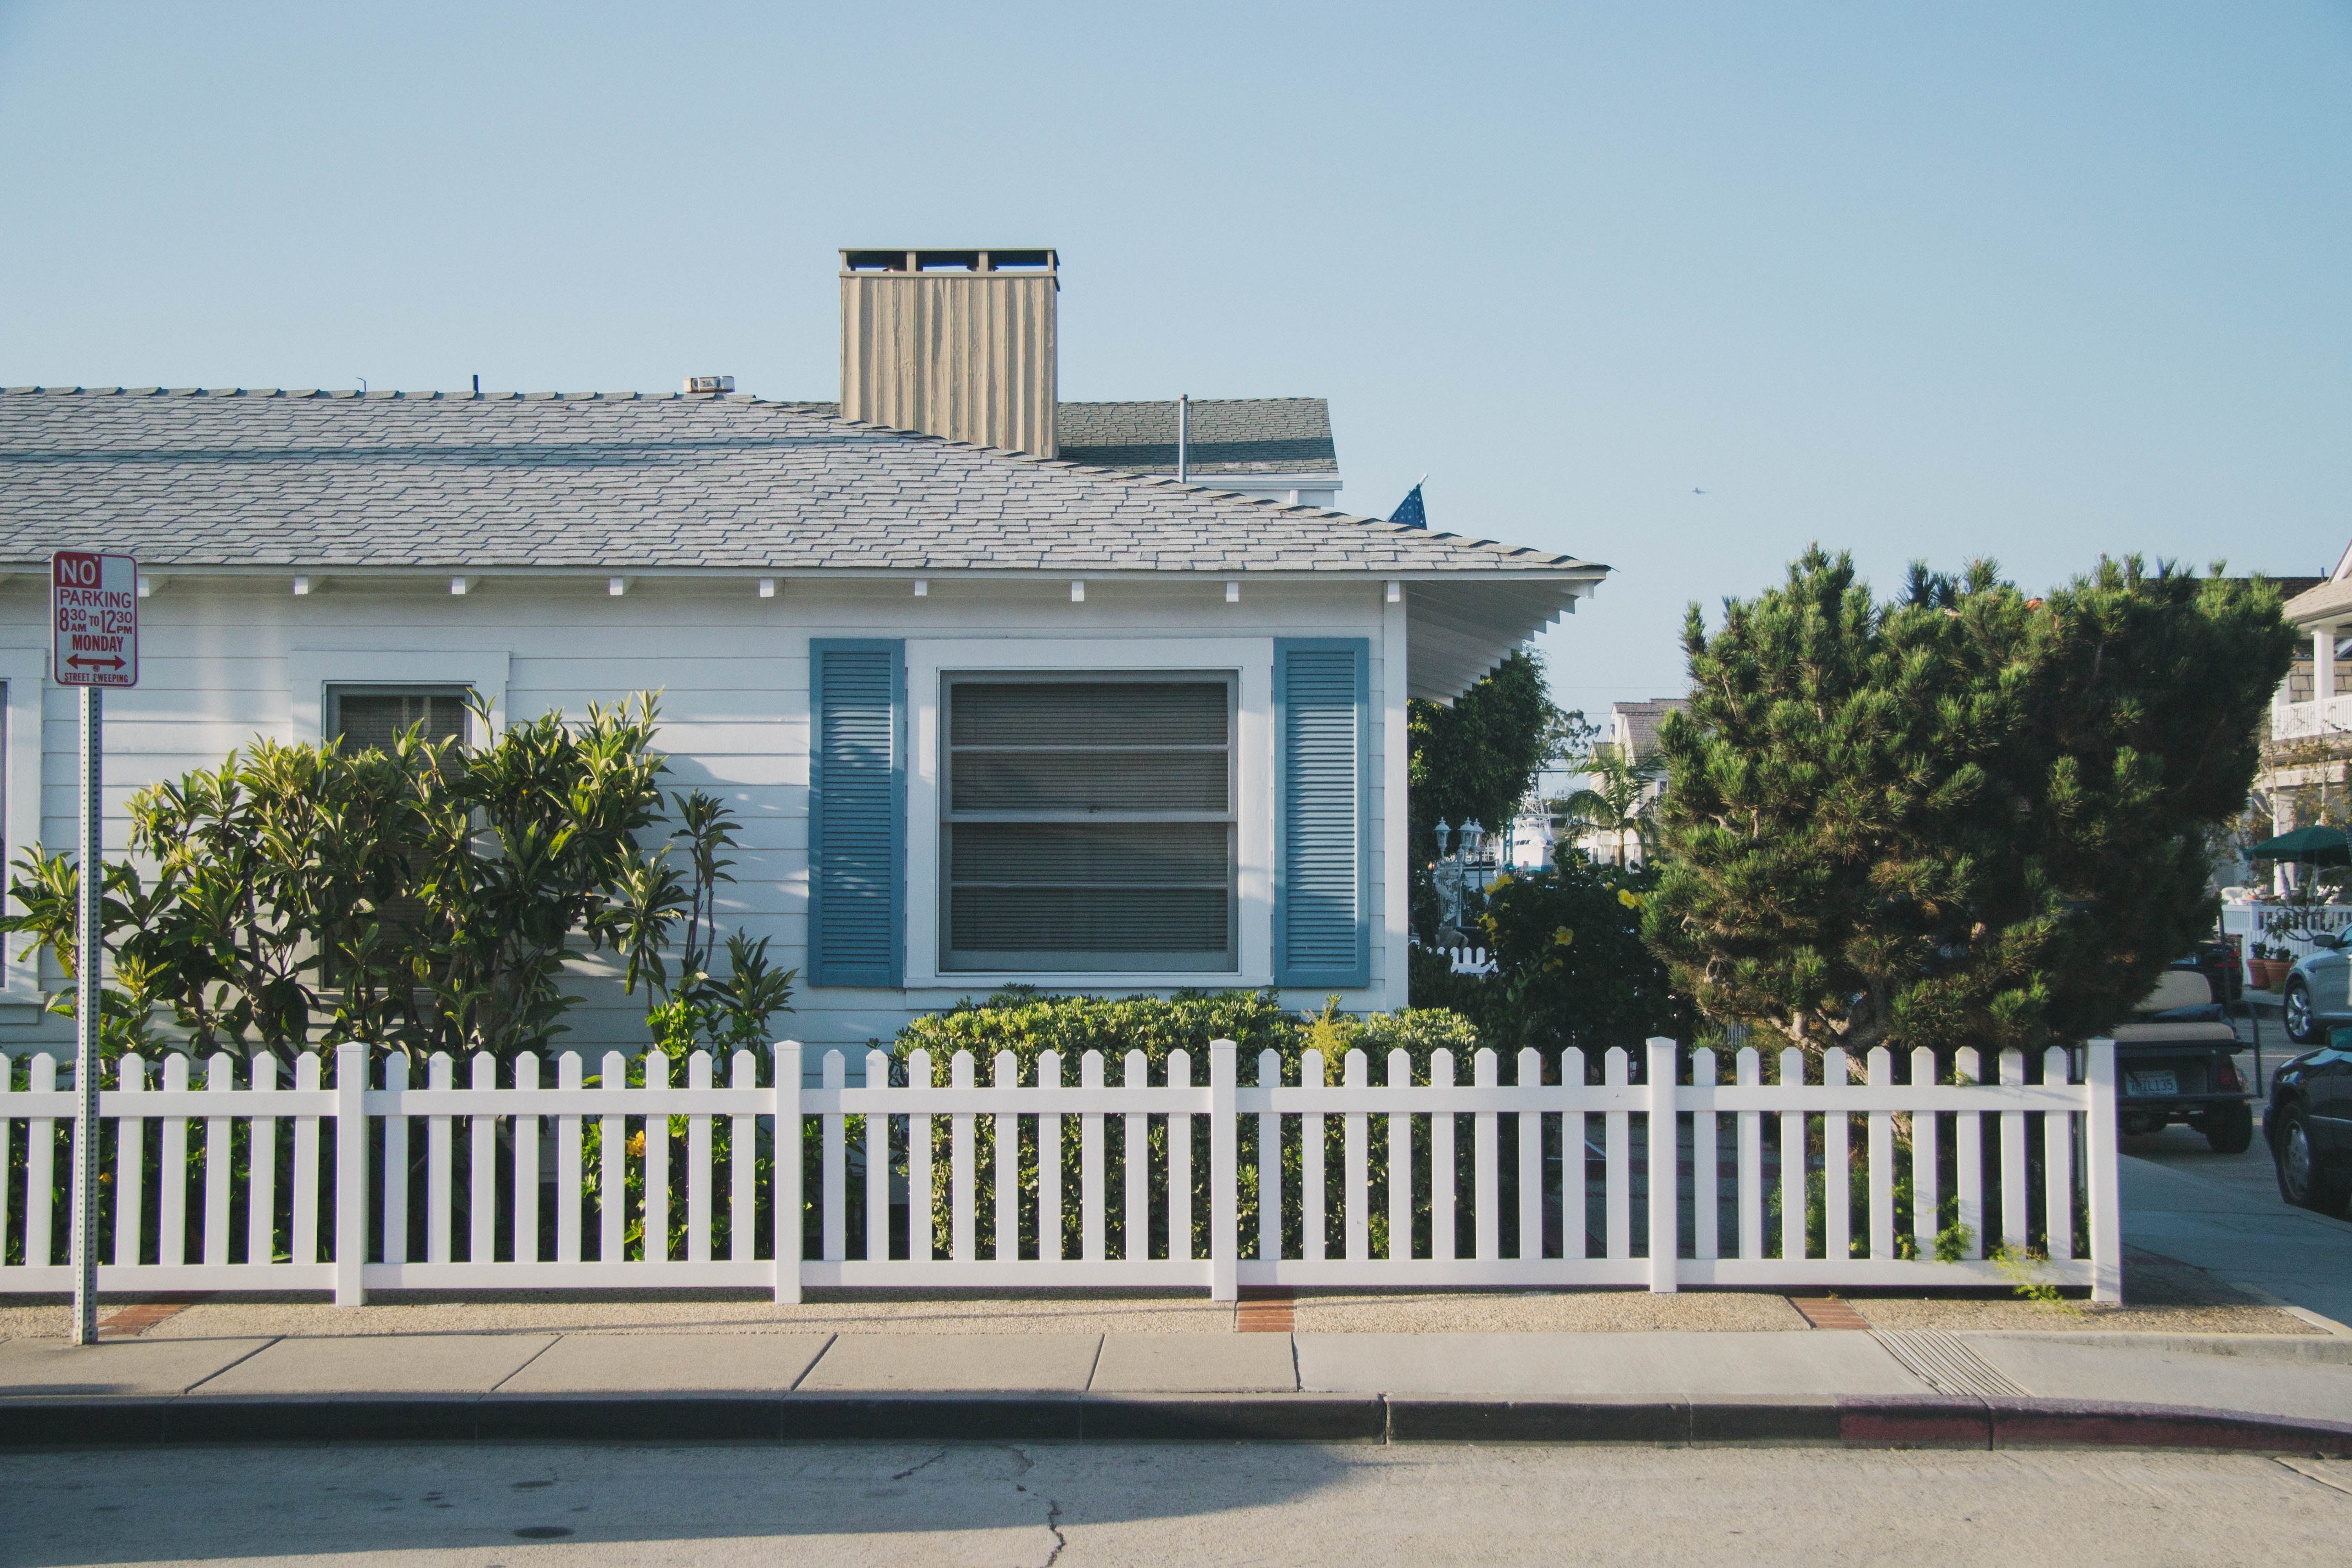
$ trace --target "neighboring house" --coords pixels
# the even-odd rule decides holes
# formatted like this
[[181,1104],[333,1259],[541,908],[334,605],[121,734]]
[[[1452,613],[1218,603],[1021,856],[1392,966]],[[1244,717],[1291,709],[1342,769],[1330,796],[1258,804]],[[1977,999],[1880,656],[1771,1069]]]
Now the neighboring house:
[[[2286,679],[2273,696],[2255,794],[2272,819],[2271,832],[2278,835],[2323,819],[2341,823],[2347,816],[2347,759],[2352,759],[2352,684],[2339,673],[2348,629],[2352,629],[2352,547],[2348,547],[2329,577],[2274,580],[2286,600],[2284,615],[2306,640]],[[2285,890],[2286,867],[2252,867],[2241,862],[2235,872],[2249,879],[2268,872],[2277,890]]]
[[[261,736],[379,738],[406,721],[454,732],[467,693],[490,703],[490,725],[657,689],[673,786],[719,794],[744,824],[723,921],[771,938],[802,986],[783,1029],[820,1046],[887,1037],[910,1016],[1010,983],[1119,994],[1187,986],[1279,986],[1287,1005],[1390,1009],[1406,1003],[1405,700],[1450,699],[1593,589],[1608,569],[1572,558],[1234,494],[1226,476],[1198,484],[1071,459],[1054,431],[1097,432],[1054,400],[1052,253],[870,270],[845,258],[845,405],[866,420],[740,395],[431,394],[14,388],[0,395],[0,801],[5,855],[75,838],[73,696],[46,680],[47,559],[61,547],[131,552],[142,567],[142,684],[107,698],[107,844],[124,849],[126,796]],[[592,956],[566,1047],[642,1044],[644,1007]],[[0,1050],[70,1037],[37,1004],[58,983],[11,948],[0,1005]],[[1276,478],[1320,473],[1302,446]]]
[[[1687,699],[1667,698],[1612,704],[1609,739],[1602,743],[1639,764],[1655,760],[1659,728],[1668,714],[1686,708]],[[1572,844],[1595,861],[1617,863],[1621,853],[1619,834],[1588,827],[1572,839]],[[1654,810],[1664,795],[1665,783],[1662,777],[1651,781],[1642,793],[1643,808]],[[1639,860],[1643,849],[1636,836],[1627,835],[1624,845],[1625,858]],[[1544,795],[1546,800],[1557,800],[1591,782],[1578,774],[1559,794]]]

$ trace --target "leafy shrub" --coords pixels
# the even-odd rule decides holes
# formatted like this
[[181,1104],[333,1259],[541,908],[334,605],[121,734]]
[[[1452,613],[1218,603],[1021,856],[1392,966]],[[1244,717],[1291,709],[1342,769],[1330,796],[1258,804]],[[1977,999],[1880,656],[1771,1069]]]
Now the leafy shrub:
[[1653,867],[1602,865],[1571,850],[1555,868],[1501,876],[1465,914],[1497,962],[1497,973],[1487,976],[1454,975],[1442,952],[1414,949],[1411,995],[1415,1005],[1447,1008],[1472,1020],[1482,1041],[1507,1056],[1530,1047],[1551,1056],[1570,1047],[1582,1048],[1591,1065],[1611,1046],[1636,1051],[1649,1037],[1663,1035],[1688,1044],[1696,1024],[1686,1002],[1672,989],[1666,969],[1642,940],[1643,911],[1659,874]]
[[[1208,1082],[1210,1042],[1222,1037],[1236,1041],[1238,1082],[1257,1084],[1262,1052],[1275,1051],[1284,1082],[1297,1082],[1306,1051],[1322,1052],[1328,1081],[1339,1082],[1349,1049],[1365,1050],[1371,1082],[1386,1082],[1389,1053],[1402,1049],[1417,1079],[1426,1077],[1435,1050],[1451,1049],[1465,1078],[1479,1040],[1468,1020],[1441,1010],[1411,1010],[1359,1018],[1338,1012],[1336,999],[1317,1015],[1290,1015],[1269,992],[1181,992],[1168,997],[1104,998],[1047,995],[1028,987],[1014,987],[910,1021],[887,1047],[893,1083],[907,1084],[913,1053],[929,1051],[931,1083],[946,1086],[956,1050],[973,1053],[975,1082],[991,1082],[997,1053],[1012,1052],[1020,1083],[1034,1083],[1039,1058],[1048,1049],[1060,1053],[1064,1083],[1076,1084],[1086,1051],[1102,1052],[1107,1084],[1122,1083],[1127,1053],[1141,1052],[1148,1083],[1165,1085],[1171,1052],[1185,1050],[1195,1086]],[[1123,1248],[1127,1163],[1120,1119],[1105,1121],[1105,1247]],[[1169,1249],[1164,1224],[1167,1120],[1154,1116],[1146,1131],[1152,1232],[1137,1255],[1159,1255]],[[1073,1184],[1081,1167],[1081,1121],[1071,1116],[1062,1121],[1063,1256],[1079,1255],[1082,1217]],[[1015,1155],[1024,1232],[1015,1241],[1022,1256],[1037,1256],[1034,1227],[1039,1172],[1034,1124],[1024,1120]],[[1245,1118],[1239,1135],[1242,1173],[1239,1226],[1244,1251],[1255,1254],[1259,1225],[1255,1118]],[[1197,1120],[1192,1129],[1192,1257],[1207,1256],[1210,1207],[1208,1127]],[[1303,1152],[1295,1134],[1282,1150],[1284,1232],[1294,1247],[1300,1234]],[[950,1222],[948,1122],[933,1119],[932,1194],[934,1234],[945,1235]],[[1386,1237],[1385,1117],[1372,1119],[1374,1194],[1369,1217],[1375,1247]],[[1334,1172],[1327,1246],[1335,1256],[1342,1246],[1337,1176],[1345,1137],[1343,1118],[1327,1118],[1327,1170]],[[979,1117],[974,1127],[975,1188],[982,1194],[993,1192],[996,1152],[992,1118]],[[973,1222],[980,1247],[993,1246],[994,1205],[982,1198]],[[889,1142],[894,1170],[908,1170],[908,1131],[894,1120]],[[1417,1213],[1427,1215],[1426,1170],[1415,1172]],[[1465,1190],[1470,1140],[1457,1139]]]

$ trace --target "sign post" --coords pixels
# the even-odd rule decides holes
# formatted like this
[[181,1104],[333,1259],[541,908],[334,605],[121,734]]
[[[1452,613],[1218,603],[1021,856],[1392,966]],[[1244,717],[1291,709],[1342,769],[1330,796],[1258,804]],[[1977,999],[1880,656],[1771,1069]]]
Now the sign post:
[[135,686],[138,677],[136,563],[131,556],[86,552],[58,552],[52,561],[52,677],[58,684],[81,688],[81,758],[78,903],[76,1117],[70,1195],[70,1257],[75,1278],[71,1342],[79,1346],[96,1343],[100,987],[103,880],[102,816],[102,689]]

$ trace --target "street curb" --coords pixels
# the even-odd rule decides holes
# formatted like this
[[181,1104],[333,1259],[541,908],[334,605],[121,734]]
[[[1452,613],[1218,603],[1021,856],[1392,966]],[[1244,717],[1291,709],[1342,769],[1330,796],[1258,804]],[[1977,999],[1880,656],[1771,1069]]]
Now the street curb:
[[516,1441],[621,1442],[799,1441],[1498,1443],[1836,1447],[1879,1449],[2160,1448],[2278,1453],[2352,1458],[2352,1424],[2170,1405],[2031,1398],[1905,1397],[1787,1402],[1580,1402],[1306,1393],[1224,1395],[952,1394],[713,1394],[270,1397],[18,1397],[0,1400],[0,1448],[335,1443]]

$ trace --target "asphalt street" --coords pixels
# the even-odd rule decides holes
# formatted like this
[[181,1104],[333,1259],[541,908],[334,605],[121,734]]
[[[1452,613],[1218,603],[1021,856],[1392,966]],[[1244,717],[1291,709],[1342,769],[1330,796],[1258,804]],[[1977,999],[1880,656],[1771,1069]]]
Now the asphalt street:
[[2226,1281],[2252,1287],[2342,1322],[2352,1322],[2352,1220],[2293,1207],[2280,1196],[2269,1148],[2260,1136],[2240,1155],[2215,1154],[2199,1133],[2173,1126],[2158,1134],[2124,1139],[2119,1161],[2123,1236],[2127,1246],[2152,1257],[2174,1259],[2209,1271]]
[[51,1453],[10,1458],[0,1491],[0,1564],[19,1565],[333,1561],[339,1564],[973,1564],[1065,1568],[1116,1563],[1674,1563],[2150,1564],[2336,1562],[2352,1530],[2352,1462],[2133,1452],[1861,1452],[1806,1449],[1293,1445],[516,1447],[215,1448],[154,1454]]

